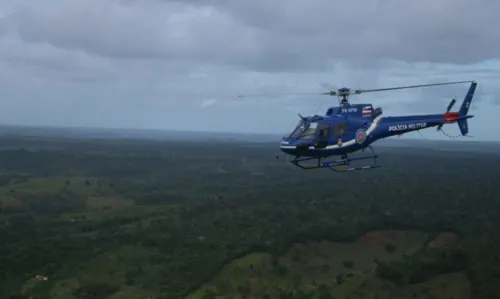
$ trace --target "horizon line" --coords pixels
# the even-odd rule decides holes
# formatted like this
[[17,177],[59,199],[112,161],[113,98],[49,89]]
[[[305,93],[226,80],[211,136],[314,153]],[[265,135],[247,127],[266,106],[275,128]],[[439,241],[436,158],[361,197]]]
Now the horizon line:
[[[215,131],[191,130],[185,130],[161,128],[143,128],[121,127],[110,127],[88,126],[74,126],[68,125],[64,126],[60,125],[47,125],[25,124],[16,124],[0,123],[0,127],[15,127],[26,128],[49,129],[83,129],[128,131],[126,130],[135,131],[145,131],[168,132],[212,134],[223,134],[246,135],[254,135],[275,136],[278,138],[285,134],[276,133],[248,132]],[[424,139],[405,136],[404,139],[394,136],[383,139],[410,141],[457,141],[455,138],[454,140],[448,139],[430,139],[428,138]],[[463,139],[459,142],[478,142],[499,143],[500,141],[492,140],[479,140],[469,139],[465,140]]]

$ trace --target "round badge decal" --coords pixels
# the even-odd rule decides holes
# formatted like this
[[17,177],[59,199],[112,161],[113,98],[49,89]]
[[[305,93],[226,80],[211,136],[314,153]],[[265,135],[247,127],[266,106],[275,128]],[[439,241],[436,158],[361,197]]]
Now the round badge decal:
[[366,134],[364,130],[363,129],[359,129],[356,133],[356,140],[358,144],[360,144],[364,143],[364,142],[366,138]]

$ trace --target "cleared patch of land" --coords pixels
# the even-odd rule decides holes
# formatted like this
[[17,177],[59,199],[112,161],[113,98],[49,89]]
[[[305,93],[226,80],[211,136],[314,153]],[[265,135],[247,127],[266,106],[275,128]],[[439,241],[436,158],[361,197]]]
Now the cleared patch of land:
[[134,205],[134,201],[130,199],[125,199],[120,197],[114,196],[89,196],[86,202],[88,208],[92,209],[105,208],[112,208],[129,207]]
[[[115,250],[101,255],[78,272],[72,273],[75,278],[67,279],[62,279],[59,277],[50,277],[45,281],[39,281],[35,279],[29,279],[24,286],[24,292],[29,292],[38,294],[42,298],[75,298],[75,291],[81,287],[86,287],[91,286],[100,287],[100,284],[95,282],[96,280],[112,286],[116,291],[112,298],[124,299],[146,298],[154,294],[147,287],[147,278],[141,279],[135,278],[141,273],[155,273],[157,270],[153,264],[140,264],[141,256],[152,254],[151,250],[138,246],[124,246]],[[136,282],[141,282],[135,286],[130,285]],[[127,284],[121,284],[124,280]],[[146,286],[142,289],[140,285]]]
[[406,298],[411,298],[426,299],[430,297],[433,298],[442,298],[447,299],[451,298],[458,299],[467,299],[471,298],[471,287],[470,282],[465,272],[457,272],[448,274],[440,275],[426,282],[412,285],[407,288],[401,288],[401,291],[406,293]]
[[453,233],[449,232],[443,232],[430,242],[429,241],[428,247],[431,248],[441,247],[452,246],[458,243],[459,239],[457,235]]

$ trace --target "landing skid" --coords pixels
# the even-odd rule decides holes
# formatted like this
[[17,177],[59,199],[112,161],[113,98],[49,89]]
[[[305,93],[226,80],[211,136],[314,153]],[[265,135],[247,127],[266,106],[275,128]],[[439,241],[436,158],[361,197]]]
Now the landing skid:
[[[371,146],[367,146],[371,151],[371,155],[360,157],[352,158],[348,158],[347,154],[340,159],[334,160],[324,160],[328,157],[312,157],[300,158],[298,157],[291,161],[291,163],[300,168],[306,170],[322,168],[327,168],[333,171],[338,172],[348,172],[356,170],[362,170],[382,167],[376,163],[378,157]],[[356,167],[350,167],[353,161],[367,160],[372,159],[374,164]],[[314,164],[303,163],[303,162],[314,160],[318,162]]]

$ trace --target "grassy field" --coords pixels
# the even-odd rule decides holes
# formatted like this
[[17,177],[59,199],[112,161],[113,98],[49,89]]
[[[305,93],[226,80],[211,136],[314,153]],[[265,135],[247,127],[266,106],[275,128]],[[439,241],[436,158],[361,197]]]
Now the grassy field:
[[[470,299],[470,283],[465,273],[460,272],[437,276],[425,282],[406,286],[398,286],[375,275],[377,263],[402,259],[420,250],[427,244],[428,248],[452,245],[458,243],[458,236],[445,232],[432,239],[430,235],[416,231],[402,231],[386,230],[371,232],[361,236],[354,242],[334,242],[324,241],[293,245],[287,253],[275,260],[269,253],[255,252],[234,260],[223,267],[217,275],[185,298],[188,299],[206,299],[217,293],[219,299],[258,298],[275,297],[286,291],[310,296],[306,298],[330,298],[318,294],[328,294],[334,298],[401,298]],[[144,272],[157,273],[154,263],[144,264],[141,257],[162,253],[152,252],[150,248],[138,246],[120,246],[97,257],[76,273],[71,273],[71,280],[62,276],[51,277],[46,281],[38,281],[32,278],[27,280],[24,287],[25,293],[36,293],[42,298],[74,298],[73,291],[86,281],[106,280],[107,284],[116,285],[117,289],[112,298],[124,299],[145,298],[153,294],[147,288],[147,280],[139,284],[128,283],[127,273],[139,266]],[[87,207],[92,210],[104,206],[130,206],[134,201],[113,197],[88,197]]]
[[[467,276],[462,273],[454,273],[439,276],[423,283],[400,287],[379,278],[374,274],[378,262],[401,259],[418,251],[429,241],[429,235],[413,231],[392,231],[388,230],[371,232],[358,238],[355,242],[337,243],[327,241],[296,244],[283,256],[274,261],[270,254],[262,253],[253,253],[233,261],[224,267],[216,277],[188,296],[187,299],[200,299],[209,297],[212,292],[218,294],[217,298],[264,298],[268,296],[277,296],[278,289],[311,294],[320,289],[325,289],[334,298],[380,298],[428,298],[431,293],[435,298],[450,299],[469,298],[470,290]],[[441,247],[441,240],[450,235],[444,234],[429,243]]]
[[[96,281],[102,281],[110,285],[116,286],[117,290],[112,298],[126,299],[145,298],[152,295],[151,291],[147,289],[147,284],[143,289],[140,285],[132,286],[128,285],[127,277],[127,273],[133,269],[137,268],[140,263],[144,272],[155,272],[154,264],[141,264],[141,260],[143,256],[148,256],[155,253],[149,249],[138,246],[122,246],[112,251],[108,251],[104,254],[100,255],[78,271],[54,276],[49,276],[47,281],[38,281],[32,277],[25,282],[24,291],[31,294],[35,293],[42,299],[50,299],[59,298],[63,299],[72,298],[78,299],[74,295],[74,291],[79,288],[81,284],[95,284]],[[71,279],[65,278],[66,274],[70,274]]]
[[0,201],[5,203],[7,205],[13,201],[18,202],[24,198],[37,197],[47,195],[68,194],[78,196],[96,196],[102,194],[108,194],[113,192],[111,188],[105,184],[103,184],[99,181],[92,178],[80,177],[49,177],[45,178],[35,178],[19,180],[14,180],[4,186],[0,187]]
[[87,206],[89,209],[112,208],[130,207],[134,205],[134,201],[131,199],[127,199],[117,196],[89,196],[86,202]]

